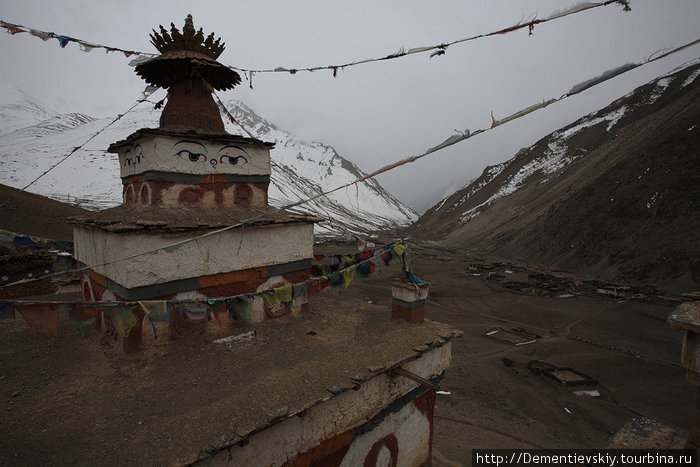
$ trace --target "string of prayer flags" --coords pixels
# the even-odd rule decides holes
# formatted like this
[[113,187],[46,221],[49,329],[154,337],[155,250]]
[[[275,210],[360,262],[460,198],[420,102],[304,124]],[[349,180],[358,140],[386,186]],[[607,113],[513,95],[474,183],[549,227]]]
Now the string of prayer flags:
[[133,55],[138,55],[148,57],[154,57],[158,54],[147,53],[107,46],[78,39],[65,35],[56,34],[52,32],[44,31],[20,25],[0,21],[0,27],[4,27],[9,34],[14,35],[18,33],[27,32],[34,36],[46,41],[53,38],[57,39],[61,48],[65,48],[70,42],[74,42],[78,44],[81,50],[88,52],[96,48],[101,48],[108,52],[121,51],[127,58]]
[[[394,247],[394,242],[383,247],[372,249],[366,249],[354,255],[321,255],[317,254],[313,257],[319,264],[312,264],[312,276],[327,276],[331,273],[343,270],[353,265],[359,264],[374,256]],[[404,253],[402,251],[399,256]]]
[[[265,312],[273,318],[288,313],[291,307],[308,303],[309,298],[330,286],[347,288],[355,279],[363,279],[390,264],[392,258],[398,256],[407,257],[408,252],[404,242],[395,242],[373,250],[366,250],[354,255],[315,256],[316,259],[327,260],[335,263],[336,269],[341,265],[354,264],[321,277],[314,277],[301,283],[285,285],[276,288],[229,297],[214,297],[185,300],[155,300],[96,302],[46,302],[0,301],[0,319],[15,317],[15,310],[19,311],[35,336],[46,335],[57,338],[59,323],[59,311],[65,311],[70,323],[82,336],[86,336],[88,329],[101,314],[118,337],[126,338],[136,326],[141,329],[144,317],[149,319],[156,337],[156,322],[169,323],[172,338],[187,337],[204,331],[209,316],[213,315],[221,327],[225,325],[221,315],[228,313],[233,320],[241,322],[249,327],[254,327],[252,299],[260,297],[266,308]],[[415,283],[423,283],[413,276]],[[18,240],[28,242],[32,239]],[[270,312],[271,307],[277,310]]]
[[[594,8],[616,4],[622,5],[624,11],[630,11],[629,0],[609,0],[597,2],[580,2],[564,10],[558,11],[548,17],[541,19],[536,18],[527,22],[521,22],[509,27],[488,33],[480,34],[448,42],[444,42],[437,44],[410,48],[407,52],[403,47],[395,52],[380,57],[363,59],[346,63],[321,66],[291,68],[279,66],[272,68],[255,70],[231,66],[229,68],[243,72],[248,77],[250,89],[253,88],[252,79],[254,73],[284,73],[295,74],[300,71],[314,72],[320,70],[330,70],[335,79],[339,71],[347,67],[376,62],[396,59],[418,53],[430,53],[430,58],[445,54],[447,48],[453,45],[459,44],[496,35],[503,35],[527,27],[531,35],[535,25],[562,18]],[[97,47],[104,48],[107,52],[122,51],[126,57],[137,55],[152,57],[157,55],[155,54],[128,50],[87,42],[70,37],[33,29],[20,25],[0,21],[0,26],[6,29],[8,33],[14,35],[18,33],[30,31],[34,35],[45,40],[53,37],[59,40],[59,44],[63,48],[70,42],[76,42],[80,45],[82,50],[87,51]]]

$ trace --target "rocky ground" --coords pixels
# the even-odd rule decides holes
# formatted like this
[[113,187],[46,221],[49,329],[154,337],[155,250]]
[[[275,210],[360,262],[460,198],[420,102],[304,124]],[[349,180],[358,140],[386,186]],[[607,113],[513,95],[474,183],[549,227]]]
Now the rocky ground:
[[[463,256],[453,253],[422,250],[413,247],[413,268],[421,278],[432,283],[426,309],[427,318],[444,322],[463,330],[465,334],[453,343],[453,362],[442,385],[449,395],[438,395],[435,424],[435,465],[471,465],[471,450],[477,448],[599,448],[611,446],[644,448],[682,446],[686,436],[695,399],[695,388],[684,379],[685,372],[680,365],[682,333],[669,329],[666,317],[678,302],[678,298],[656,295],[652,289],[620,289],[560,272],[547,272],[541,266],[517,265],[494,259]],[[390,273],[378,278],[361,282],[341,294],[390,306]],[[558,368],[569,368],[596,381],[581,385],[568,385],[537,370],[544,362]],[[599,396],[575,395],[577,390],[596,390]]]

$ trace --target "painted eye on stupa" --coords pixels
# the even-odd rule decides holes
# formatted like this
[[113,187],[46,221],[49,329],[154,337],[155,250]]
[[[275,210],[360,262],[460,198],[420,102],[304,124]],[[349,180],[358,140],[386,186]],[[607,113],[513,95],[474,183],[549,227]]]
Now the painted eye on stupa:
[[207,162],[207,155],[200,153],[192,152],[188,150],[182,150],[177,153],[177,156],[183,159],[186,159],[192,162]]
[[218,151],[219,156],[219,161],[224,164],[235,165],[243,165],[248,163],[248,153],[242,148],[238,146],[232,145],[228,145],[223,147]]
[[173,145],[173,149],[176,151],[175,154],[182,159],[192,162],[206,162],[208,159],[207,154],[207,148],[202,144],[198,142],[190,140],[181,140]]
[[227,163],[233,165],[241,165],[249,163],[246,157],[241,155],[237,156],[233,156],[225,155],[220,157],[220,162],[223,163]]

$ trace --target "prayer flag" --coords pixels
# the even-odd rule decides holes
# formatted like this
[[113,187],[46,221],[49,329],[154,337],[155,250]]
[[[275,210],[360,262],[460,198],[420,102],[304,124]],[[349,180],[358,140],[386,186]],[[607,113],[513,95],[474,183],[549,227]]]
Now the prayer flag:
[[112,323],[119,337],[126,337],[134,326],[137,324],[138,320],[133,311],[133,305],[125,304],[120,304],[116,307],[103,308],[103,313]]
[[76,40],[70,37],[61,35],[56,35],[55,37],[59,42],[59,44],[61,48],[65,48],[68,43],[72,41],[76,41]]
[[2,26],[6,29],[9,34],[14,35],[18,33],[27,32],[27,31],[21,28],[7,23],[3,23]]
[[275,298],[275,291],[271,289],[272,290],[266,290],[261,293],[261,296],[265,305],[269,307],[276,303]]
[[188,318],[192,321],[199,321],[205,319],[207,310],[202,304],[198,303],[190,302],[186,302],[184,305],[185,312]]
[[49,336],[56,338],[58,333],[59,319],[59,311],[62,305],[54,304],[17,304],[16,309],[24,318],[30,328],[32,335],[37,336]]
[[252,302],[249,295],[236,297],[227,299],[226,298],[225,303],[229,313],[234,320],[239,320],[249,327],[253,327],[254,325],[252,318]]
[[355,271],[356,267],[355,266],[351,266],[343,271],[344,287],[345,288],[349,287],[350,284],[353,280],[355,276]]
[[168,308],[166,300],[143,300],[138,302],[138,303],[145,314],[151,321],[165,321],[168,316]]
[[293,292],[293,305],[296,306],[308,303],[309,287],[308,283],[299,283],[301,284],[296,284],[292,286]]
[[399,256],[403,256],[403,255],[406,250],[406,246],[401,242],[399,242],[392,248],[393,252],[397,254]]
[[311,280],[309,284],[308,290],[308,294],[310,297],[319,293],[324,289],[330,285],[330,280],[326,279],[327,280]]
[[99,307],[80,304],[75,304],[75,307],[68,312],[69,321],[82,337],[86,337],[88,328],[95,325],[96,319],[100,312]]
[[30,29],[30,34],[36,37],[38,37],[45,41],[49,40],[52,36],[52,34],[47,32],[33,29]]
[[328,276],[331,286],[335,288],[338,287],[342,286],[344,283],[344,276],[342,273],[338,272],[334,272]]
[[292,302],[292,285],[280,287],[275,289],[275,297],[276,301],[285,303],[286,304]]
[[15,309],[14,304],[13,302],[4,302],[0,303],[0,319],[16,318],[15,317],[15,312],[14,314]]

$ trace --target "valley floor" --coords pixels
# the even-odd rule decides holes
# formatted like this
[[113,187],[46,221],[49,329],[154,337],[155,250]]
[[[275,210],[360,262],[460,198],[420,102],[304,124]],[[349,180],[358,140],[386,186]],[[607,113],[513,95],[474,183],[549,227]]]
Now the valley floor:
[[[567,287],[551,284],[544,288],[511,287],[538,274],[523,267],[460,255],[455,252],[437,252],[411,247],[412,268],[418,277],[431,283],[425,318],[452,325],[465,333],[452,343],[453,359],[441,387],[450,393],[437,395],[434,440],[434,464],[440,466],[471,465],[472,448],[532,448],[681,447],[686,439],[697,389],[685,380],[685,371],[680,364],[682,333],[669,328],[666,319],[677,303],[668,298],[649,295],[627,299],[587,292],[581,287]],[[327,289],[322,294],[327,303],[340,303],[349,298],[391,307],[391,280],[401,272],[398,260],[392,266],[366,280],[357,280],[347,289]],[[597,381],[597,397],[573,394],[577,387],[569,387],[543,374],[535,374],[527,368],[533,360],[575,370]],[[18,400],[13,374],[2,374],[4,405],[9,410]],[[519,343],[501,341],[485,334],[500,328],[502,334],[525,336]],[[61,377],[66,371],[59,366],[46,369],[42,377]],[[319,252],[350,253],[349,246],[325,246]],[[37,344],[32,352],[39,354],[55,354],[52,348]],[[560,280],[580,285],[580,280],[558,273]]]
[[[646,448],[683,447],[695,401],[696,388],[685,380],[685,371],[680,364],[683,333],[670,329],[665,320],[676,304],[654,297],[647,297],[638,301],[555,292],[546,297],[505,289],[500,281],[486,280],[486,275],[472,276],[474,260],[454,254],[420,254],[412,248],[414,270],[420,278],[431,283],[425,318],[446,323],[464,331],[464,335],[453,342],[453,361],[441,385],[450,395],[438,395],[435,418],[434,459],[436,465],[471,465],[471,450],[478,448],[604,448],[609,446]],[[558,367],[569,367],[598,381],[599,398],[574,394],[575,387],[568,387],[549,377],[528,371],[528,363],[534,360],[543,361]],[[372,280],[361,281],[346,290],[328,291],[387,306],[391,305],[390,281],[394,277],[390,271]],[[516,345],[483,335],[494,328],[515,329],[536,335],[536,342]]]

